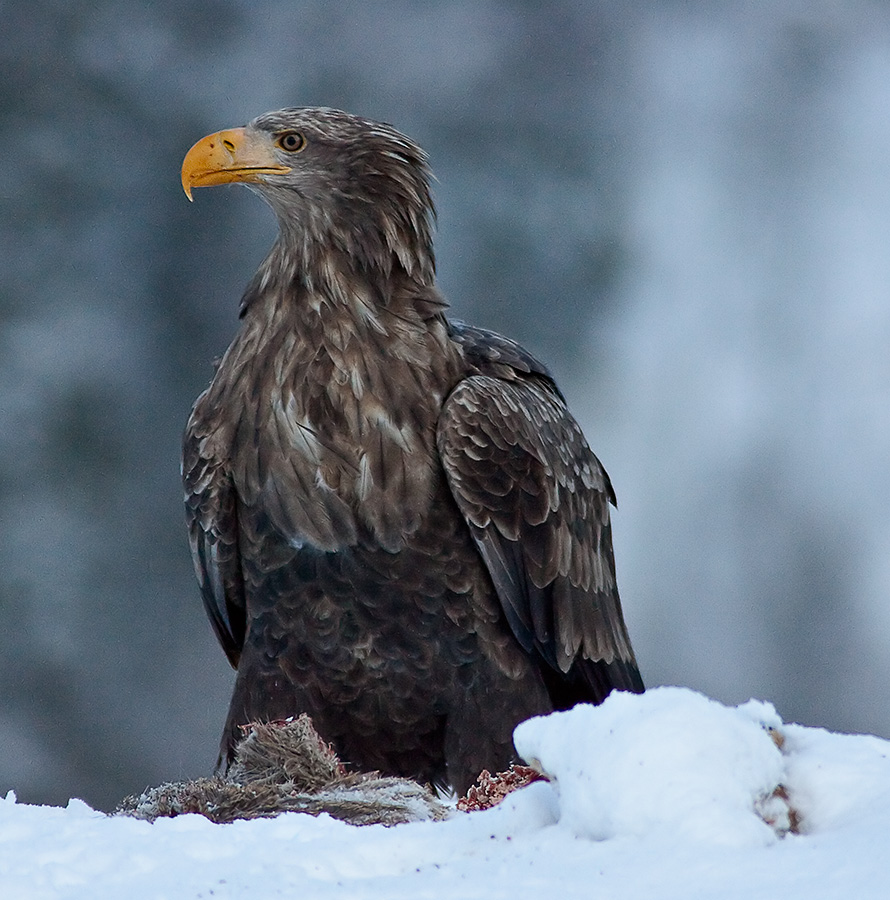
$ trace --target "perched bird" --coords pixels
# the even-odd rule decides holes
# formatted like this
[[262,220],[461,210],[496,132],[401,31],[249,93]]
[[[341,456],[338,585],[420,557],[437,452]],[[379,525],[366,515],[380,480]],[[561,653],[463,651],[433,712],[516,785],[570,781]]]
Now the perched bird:
[[518,344],[491,332],[447,320],[436,282],[431,230],[434,215],[426,154],[412,141],[388,125],[327,108],[290,108],[262,115],[246,126],[209,135],[193,146],[183,162],[182,184],[190,199],[192,188],[241,181],[261,195],[278,217],[279,235],[241,300],[241,328],[193,409],[184,437],[183,474],[192,555],[207,614],[237,675],[220,756],[229,760],[243,724],[306,713],[346,763],[465,791],[482,769],[504,770],[513,758],[512,729],[527,717],[602,699],[613,689],[644,690],[622,615],[615,578],[609,516],[613,490],[546,368]]

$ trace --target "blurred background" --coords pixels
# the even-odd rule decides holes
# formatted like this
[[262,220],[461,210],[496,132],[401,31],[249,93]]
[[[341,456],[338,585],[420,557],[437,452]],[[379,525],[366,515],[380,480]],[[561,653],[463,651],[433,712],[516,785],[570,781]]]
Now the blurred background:
[[72,794],[104,809],[149,784],[208,773],[214,761],[233,679],[201,607],[187,548],[178,471],[180,435],[192,403],[236,329],[239,296],[274,236],[274,219],[258,198],[239,188],[199,191],[190,206],[179,185],[180,159],[198,137],[285,105],[331,105],[393,123],[428,148],[437,178],[439,278],[457,317],[513,335],[550,364],[616,487],[615,546],[626,615],[646,683],[689,685],[725,702],[770,699],[786,720],[890,736],[890,45],[890,3],[864,0],[755,3],[460,0],[432,3],[307,0],[154,0],[150,2],[0,1],[0,550],[0,794],[13,788],[22,801],[64,803]]

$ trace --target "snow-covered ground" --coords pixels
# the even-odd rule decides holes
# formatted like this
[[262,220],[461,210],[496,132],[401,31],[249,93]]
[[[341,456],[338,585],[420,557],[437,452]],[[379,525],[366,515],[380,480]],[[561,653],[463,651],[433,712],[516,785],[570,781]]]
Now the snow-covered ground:
[[771,706],[756,701],[731,709],[683,688],[658,688],[641,696],[613,695],[600,707],[585,706],[522,724],[515,735],[520,752],[555,780],[532,784],[489,812],[456,813],[451,820],[395,826],[354,827],[329,818],[290,813],[275,818],[216,825],[196,815],[148,822],[102,815],[75,799],[65,808],[28,806],[0,798],[0,896],[6,900],[53,898],[329,898],[533,898],[568,897],[668,900],[780,898],[789,900],[890,898],[890,742],[870,736],[836,734],[781,722]]

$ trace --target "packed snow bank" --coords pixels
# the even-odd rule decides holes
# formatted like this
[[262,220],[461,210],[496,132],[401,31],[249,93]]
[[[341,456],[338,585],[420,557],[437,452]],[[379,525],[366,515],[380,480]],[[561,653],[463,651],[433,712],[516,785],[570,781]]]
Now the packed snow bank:
[[701,898],[886,898],[890,893],[890,743],[873,737],[842,735],[782,723],[770,705],[751,702],[733,710],[685,689],[661,688],[640,695],[613,695],[601,707],[582,707],[522,724],[515,735],[519,751],[554,780],[532,784],[490,811],[455,815],[448,822],[359,827],[298,813],[220,826],[194,815],[148,822],[103,816],[75,799],[64,809],[18,805],[12,795],[0,801],[0,896],[7,898],[169,898],[281,896],[371,898],[385,900],[422,896],[508,898],[551,896],[690,899]]
[[[576,835],[596,840],[653,834],[732,845],[766,845],[790,827],[790,813],[776,794],[781,784],[788,788],[783,756],[777,744],[781,722],[771,705],[752,702],[733,710],[692,691],[664,687],[643,695],[613,694],[602,707],[585,706],[523,723],[516,729],[515,742],[520,754],[531,764],[554,778],[559,794],[560,821]],[[764,820],[767,811],[777,821],[777,830]]]

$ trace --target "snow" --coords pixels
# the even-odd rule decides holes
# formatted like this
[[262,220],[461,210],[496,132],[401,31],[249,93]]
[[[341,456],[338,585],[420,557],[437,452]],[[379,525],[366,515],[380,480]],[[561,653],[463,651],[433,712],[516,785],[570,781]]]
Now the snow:
[[430,897],[473,898],[579,897],[674,900],[753,898],[887,898],[890,887],[890,742],[869,736],[837,734],[782,722],[771,705],[754,701],[732,709],[684,688],[657,688],[642,695],[614,694],[600,707],[583,706],[521,724],[516,732],[516,746],[527,760],[553,778],[518,791],[494,810],[455,815],[445,822],[356,827],[322,816],[288,813],[275,818],[216,825],[196,815],[147,822],[105,815],[74,799],[64,808],[20,805],[11,794],[0,801],[0,895],[6,900],[55,898],[159,898],[342,897],[393,900]]
[[775,832],[755,812],[755,799],[767,798],[782,780],[782,754],[758,719],[774,726],[780,724],[772,707],[750,704],[751,709],[731,710],[694,692],[664,689],[642,696],[619,694],[603,707],[581,706],[571,711],[525,722],[516,730],[516,747],[524,758],[539,769],[556,774],[560,798],[560,822],[574,834],[594,840],[606,840],[623,836],[672,835],[689,841],[744,846],[763,846],[775,840]]

